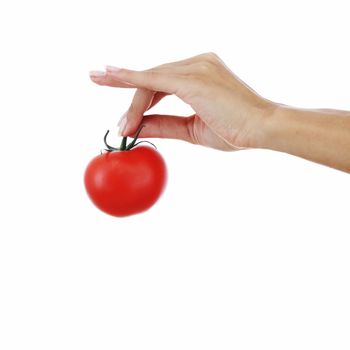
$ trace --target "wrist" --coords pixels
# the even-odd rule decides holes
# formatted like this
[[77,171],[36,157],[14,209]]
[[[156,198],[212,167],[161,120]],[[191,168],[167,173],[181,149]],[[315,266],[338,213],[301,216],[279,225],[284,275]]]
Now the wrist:
[[300,144],[301,146],[308,137],[308,133],[306,131],[310,128],[308,124],[310,120],[306,117],[311,113],[304,110],[281,104],[275,103],[275,107],[271,111],[266,117],[261,128],[262,131],[257,148],[260,148],[290,153],[293,153],[293,149]]
[[285,110],[287,107],[271,101],[266,101],[266,104],[256,113],[257,117],[255,121],[249,141],[248,148],[274,149],[274,144],[275,134],[283,121],[285,117],[286,112]]

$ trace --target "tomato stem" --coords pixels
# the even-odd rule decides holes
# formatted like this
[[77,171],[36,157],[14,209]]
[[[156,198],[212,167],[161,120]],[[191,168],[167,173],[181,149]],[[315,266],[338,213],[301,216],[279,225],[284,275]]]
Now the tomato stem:
[[126,136],[122,138],[122,143],[121,141],[120,149],[121,151],[125,151],[127,146],[127,136]]
[[107,148],[107,151],[117,151],[120,149],[110,146],[109,144],[108,146],[107,139],[107,135],[109,134],[109,130],[108,129],[104,137],[104,142]]
[[141,125],[137,131],[135,136],[133,140],[126,148],[126,150],[129,150],[133,148],[134,147],[137,140],[141,131],[144,126],[145,125]]
[[109,133],[109,131],[108,129],[104,137],[104,142],[107,148],[106,151],[110,152],[113,151],[126,151],[130,150],[135,146],[142,142],[146,142],[151,144],[156,148],[151,142],[147,141],[141,141],[137,143],[136,142],[138,139],[140,133],[144,125],[141,125],[138,129],[133,140],[129,143],[131,144],[127,145],[127,136],[124,136],[122,139],[120,147],[118,148],[110,146],[107,142],[107,137]]

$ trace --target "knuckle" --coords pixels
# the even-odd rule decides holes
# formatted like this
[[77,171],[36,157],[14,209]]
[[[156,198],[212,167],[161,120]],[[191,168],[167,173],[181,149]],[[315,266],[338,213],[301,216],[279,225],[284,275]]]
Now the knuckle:
[[219,65],[220,60],[216,54],[211,52],[203,54],[203,55],[201,60],[197,62],[197,72],[201,74],[202,75],[208,75],[217,69]]
[[208,52],[204,54],[204,58],[205,60],[210,62],[215,63],[219,60],[219,58],[217,54],[213,52]]
[[147,74],[150,79],[154,79],[158,74],[158,72],[153,68],[148,70],[147,69]]
[[153,68],[146,71],[145,70],[144,81],[144,87],[145,87],[150,90],[153,90],[154,85],[157,85],[159,82],[161,78],[161,73],[160,71],[155,69],[156,68]]
[[206,61],[202,61],[197,64],[197,66],[198,72],[202,74],[207,74],[212,68],[212,64],[210,62]]

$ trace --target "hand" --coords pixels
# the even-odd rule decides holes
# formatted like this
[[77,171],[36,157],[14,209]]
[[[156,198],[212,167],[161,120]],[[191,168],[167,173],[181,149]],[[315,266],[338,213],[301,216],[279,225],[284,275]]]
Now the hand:
[[[125,88],[137,88],[132,103],[120,122],[120,133],[124,136],[133,136],[140,124],[145,125],[141,132],[140,137],[156,137],[181,139],[192,143],[227,151],[249,147],[255,147],[262,132],[265,121],[274,109],[275,105],[271,102],[261,97],[235,76],[215,54],[207,53],[181,61],[162,65],[145,71],[136,71],[106,66],[106,72],[90,71],[91,78],[96,84]],[[144,113],[169,94],[174,94],[186,103],[190,105],[195,112],[192,116],[186,117],[170,115],[150,115],[144,116]]]

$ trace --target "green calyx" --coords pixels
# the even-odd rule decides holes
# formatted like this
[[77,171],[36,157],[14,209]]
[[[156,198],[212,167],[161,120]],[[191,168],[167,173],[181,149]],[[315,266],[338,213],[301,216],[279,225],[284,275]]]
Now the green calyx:
[[108,129],[104,137],[104,144],[105,144],[107,148],[106,149],[107,152],[124,151],[128,151],[135,147],[136,146],[141,143],[148,143],[155,147],[156,149],[156,146],[152,143],[148,141],[141,141],[137,142],[140,133],[144,125],[141,125],[137,131],[135,136],[132,141],[128,144],[127,143],[127,138],[126,136],[122,138],[122,141],[120,147],[118,148],[110,146],[107,142],[107,137],[109,133]]

